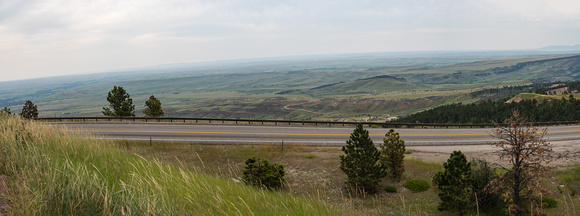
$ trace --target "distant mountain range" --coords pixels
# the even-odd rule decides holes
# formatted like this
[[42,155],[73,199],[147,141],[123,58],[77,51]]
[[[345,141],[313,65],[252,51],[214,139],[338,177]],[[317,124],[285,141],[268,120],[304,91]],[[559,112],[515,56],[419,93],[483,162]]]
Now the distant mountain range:
[[577,45],[555,45],[544,47],[537,50],[545,51],[558,52],[558,51],[567,52],[580,52],[580,44],[575,44]]

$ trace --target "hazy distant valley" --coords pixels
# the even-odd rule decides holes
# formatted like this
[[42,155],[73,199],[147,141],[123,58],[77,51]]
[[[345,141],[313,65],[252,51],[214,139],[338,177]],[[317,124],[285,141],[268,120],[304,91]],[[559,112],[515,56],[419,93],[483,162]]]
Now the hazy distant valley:
[[264,119],[381,120],[387,115],[395,116],[405,115],[440,105],[460,102],[467,103],[490,99],[497,99],[520,93],[509,91],[485,91],[489,89],[546,82],[580,80],[580,55],[543,53],[484,52],[440,53],[425,53],[337,55],[220,62],[200,64],[182,64],[159,66],[105,73],[47,78],[0,83],[0,107],[8,107],[18,113],[27,99],[38,105],[40,117],[69,116],[101,116],[102,107],[107,106],[106,94],[115,85],[124,87],[134,100],[137,116],[141,116],[145,101],[151,94],[161,100],[166,116],[181,117],[203,117]]

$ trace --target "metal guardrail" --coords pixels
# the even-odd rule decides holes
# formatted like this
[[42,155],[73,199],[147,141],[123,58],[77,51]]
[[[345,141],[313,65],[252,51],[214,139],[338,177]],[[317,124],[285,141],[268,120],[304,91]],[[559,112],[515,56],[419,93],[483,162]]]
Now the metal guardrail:
[[[126,121],[134,121],[138,120],[147,122],[152,121],[162,122],[160,121],[178,122],[195,121],[196,123],[203,122],[223,122],[221,123],[230,122],[235,122],[235,124],[246,122],[249,124],[256,123],[265,124],[263,123],[285,124],[292,125],[290,124],[313,125],[340,125],[344,126],[349,125],[355,125],[360,123],[364,125],[372,126],[391,127],[399,128],[403,127],[412,128],[426,128],[424,127],[441,128],[457,127],[462,128],[476,128],[493,127],[496,125],[491,123],[485,124],[454,124],[432,123],[406,123],[384,122],[345,122],[323,121],[284,120],[269,120],[247,119],[230,119],[208,118],[188,118],[166,117],[152,118],[154,117],[49,117],[47,118],[38,118],[35,120],[46,121],[57,121],[70,120],[68,121],[80,120],[84,121],[91,120],[97,121],[102,120],[109,121],[113,120]],[[532,125],[537,126],[570,125],[580,124],[580,121],[560,121],[558,122],[532,122]],[[506,125],[500,122],[499,126],[504,126]]]

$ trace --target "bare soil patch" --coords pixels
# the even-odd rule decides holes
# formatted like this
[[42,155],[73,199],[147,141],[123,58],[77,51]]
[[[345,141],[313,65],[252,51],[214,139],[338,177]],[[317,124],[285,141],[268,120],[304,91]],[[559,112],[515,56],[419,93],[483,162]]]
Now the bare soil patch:
[[[492,145],[454,145],[452,146],[408,146],[407,149],[412,150],[412,156],[427,161],[433,161],[444,162],[448,159],[450,154],[454,151],[460,150],[469,158],[480,159],[484,159],[492,164],[508,165],[506,162],[498,160],[500,150]],[[555,166],[565,166],[580,163],[580,141],[560,141],[558,142],[552,142],[553,148],[552,161],[550,165]]]

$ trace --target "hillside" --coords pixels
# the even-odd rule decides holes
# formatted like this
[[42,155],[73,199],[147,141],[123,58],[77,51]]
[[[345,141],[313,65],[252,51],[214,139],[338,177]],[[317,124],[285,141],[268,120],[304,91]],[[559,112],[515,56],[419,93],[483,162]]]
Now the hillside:
[[560,100],[564,98],[568,100],[567,95],[548,95],[533,93],[521,93],[506,101],[506,103],[510,103],[514,102],[516,103],[525,100],[535,100],[541,102],[555,100]]
[[355,80],[355,81],[339,83],[316,87],[304,92],[304,93],[314,95],[330,95],[363,94],[373,94],[402,91],[414,91],[428,89],[431,87],[425,85],[409,83],[403,78],[398,78],[386,75],[382,75],[368,78]]
[[101,116],[102,107],[107,106],[106,94],[115,85],[124,87],[132,97],[136,108],[136,115],[141,116],[145,101],[153,94],[162,101],[166,116],[188,117],[261,118],[284,119],[313,119],[330,120],[344,118],[355,120],[366,120],[368,116],[379,117],[386,115],[404,115],[441,105],[461,102],[468,103],[490,99],[494,100],[524,92],[524,89],[508,90],[503,87],[521,86],[559,80],[580,80],[580,55],[501,55],[459,53],[455,54],[426,54],[414,57],[363,56],[305,60],[232,62],[222,65],[213,65],[148,68],[142,70],[128,70],[121,73],[111,73],[57,77],[33,80],[6,82],[0,84],[0,107],[8,107],[18,113],[27,99],[38,105],[40,117],[69,116]]
[[[210,215],[291,215],[295,214],[332,215],[339,215],[342,208],[319,201],[294,196],[290,193],[265,190],[248,186],[230,178],[222,178],[204,173],[195,168],[173,165],[154,159],[147,159],[119,148],[121,144],[111,140],[95,138],[69,131],[60,130],[53,127],[0,113],[0,136],[3,146],[0,156],[0,173],[13,183],[7,184],[15,193],[10,193],[10,200],[13,207],[7,215],[187,215],[191,214]],[[240,170],[231,171],[237,175],[242,175]]]

